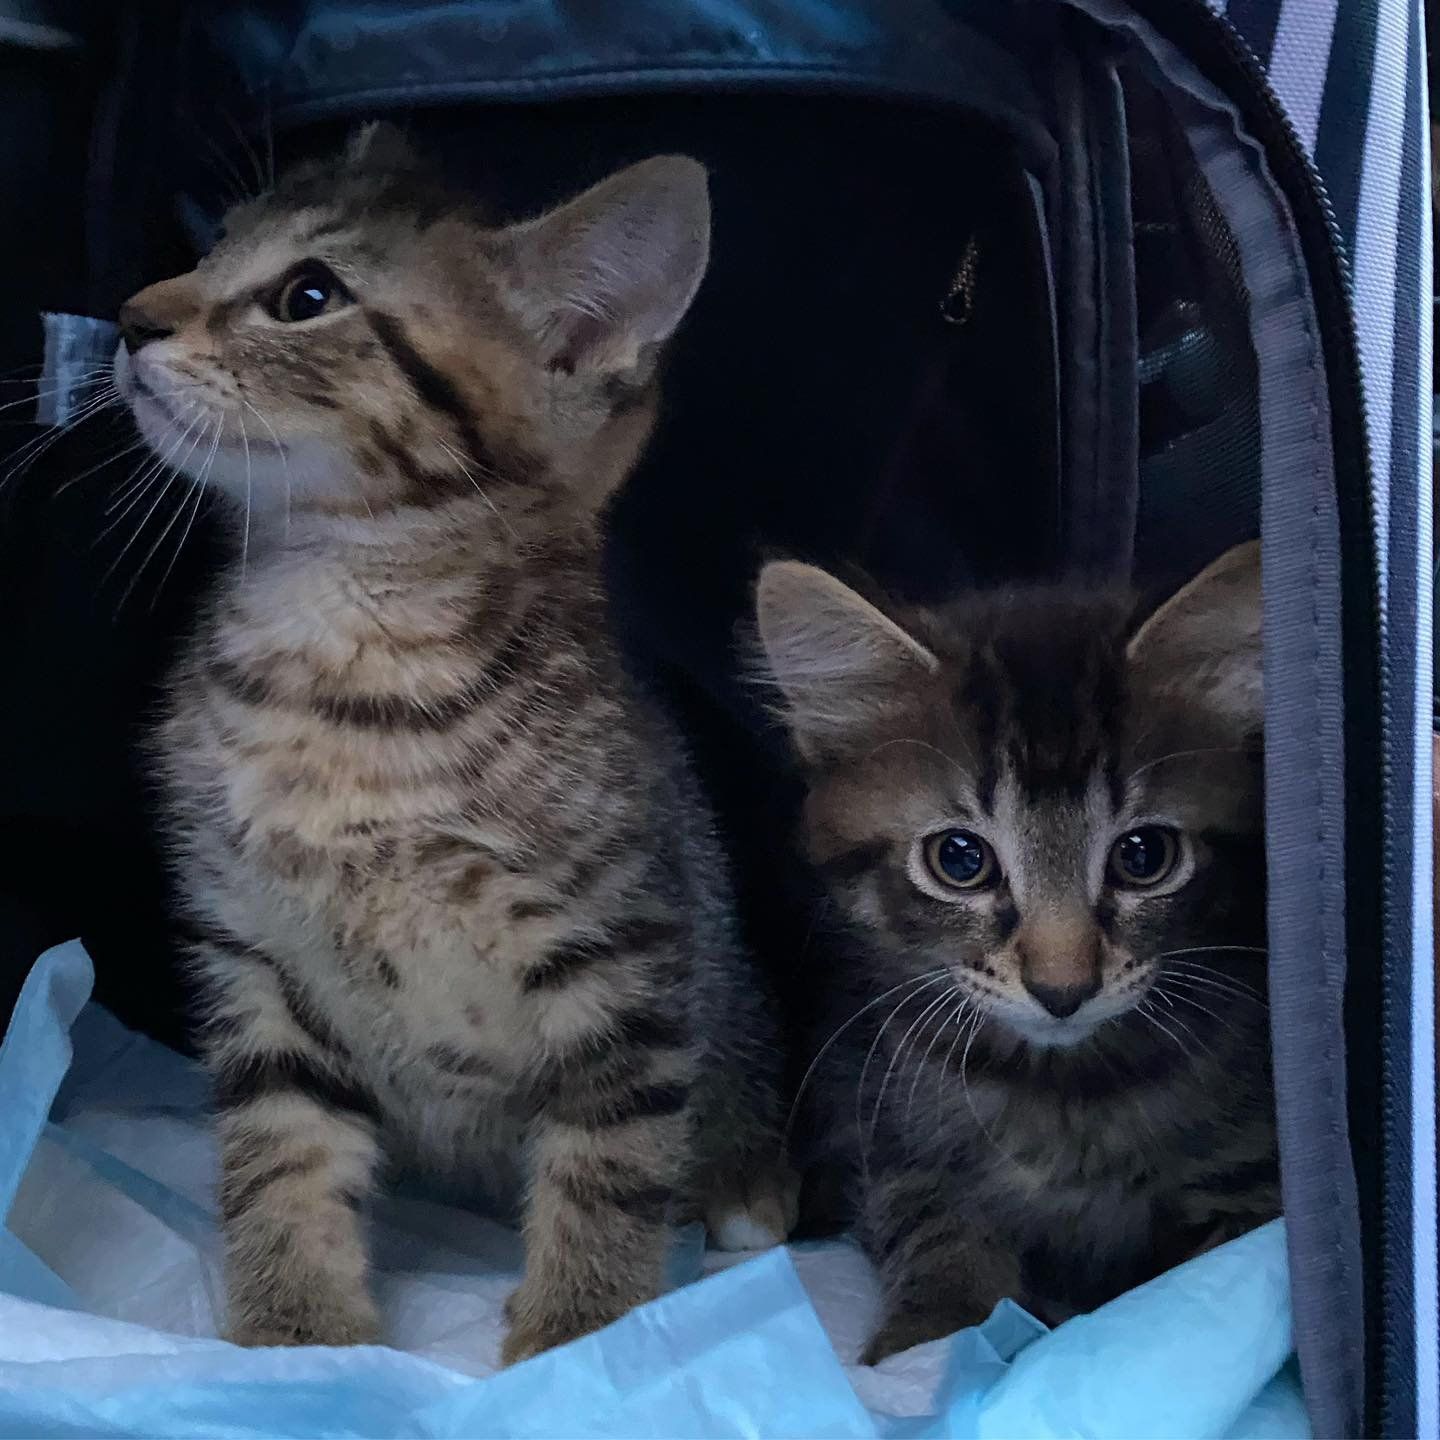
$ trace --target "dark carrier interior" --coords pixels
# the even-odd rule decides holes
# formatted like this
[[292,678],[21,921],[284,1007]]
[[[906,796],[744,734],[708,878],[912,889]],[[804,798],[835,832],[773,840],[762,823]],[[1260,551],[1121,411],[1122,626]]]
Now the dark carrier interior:
[[[179,485],[127,512],[114,499],[141,461],[121,415],[99,412],[55,433],[30,422],[47,310],[112,319],[128,294],[194,263],[230,202],[298,158],[331,154],[358,120],[387,115],[503,220],[532,215],[629,162],[678,151],[708,166],[714,218],[712,265],[666,366],[661,425],[608,519],[607,564],[613,618],[632,669],[679,716],[725,833],[747,936],[793,1009],[815,986],[805,883],[787,859],[799,787],[784,741],[740,667],[754,578],[762,561],[784,555],[870,576],[904,600],[933,601],[967,586],[1070,576],[1133,586],[1153,604],[1231,545],[1259,535],[1263,496],[1334,474],[1346,630],[1355,705],[1317,744],[1349,748],[1351,927],[1368,923],[1365,793],[1377,766],[1361,633],[1369,611],[1363,572],[1350,339],[1330,305],[1333,259],[1283,136],[1245,183],[1273,187],[1288,253],[1265,260],[1261,201],[1225,188],[1225,124],[1262,126],[1269,112],[1187,4],[1130,25],[1109,5],[887,3],[844,6],[330,6],[133,7],[80,49],[0,50],[5,128],[3,175],[10,211],[0,253],[10,283],[0,317],[6,467],[0,498],[0,755],[0,1014],[8,1014],[35,954],[78,933],[96,963],[96,998],[127,1024],[184,1048],[186,1008],[138,736],[220,553],[208,510]],[[1333,411],[1321,461],[1295,460],[1261,405],[1289,405],[1257,336],[1275,336],[1290,303],[1318,313],[1316,375]],[[1359,1245],[1354,1216],[1379,1213],[1385,1168],[1357,1125],[1358,1197],[1329,1215],[1347,1253]],[[1351,1314],[1301,1344],[1308,1391],[1346,1340]],[[1341,963],[1312,998],[1321,1029],[1340,1025]],[[1265,264],[1303,267],[1301,285],[1254,291]],[[1375,1095],[1362,1062],[1352,1076],[1354,1113],[1369,1113]],[[1350,982],[1351,1025],[1379,984],[1378,974]],[[1339,632],[1310,678],[1338,683]],[[1371,1054],[1374,1033],[1358,1030],[1352,1056]],[[1290,1243],[1321,1246],[1323,1226]],[[1340,1286],[1337,1316],[1358,1297]]]

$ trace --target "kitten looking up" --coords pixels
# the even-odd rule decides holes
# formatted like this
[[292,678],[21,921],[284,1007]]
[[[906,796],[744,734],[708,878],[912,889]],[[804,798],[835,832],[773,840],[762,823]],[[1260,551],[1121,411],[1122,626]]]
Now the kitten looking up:
[[767,662],[808,781],[802,840],[828,898],[813,952],[827,996],[815,1040],[819,1124],[854,1163],[860,1228],[885,1281],[885,1316],[868,1352],[872,1361],[983,1319],[1000,1298],[1013,1295],[1048,1320],[1099,1304],[1203,1247],[1269,1219],[1279,1210],[1266,1011],[1259,556],[1253,544],[1230,552],[1137,627],[1125,598],[1065,589],[973,595],[935,612],[878,607],[822,571],[788,561],[768,565],[758,582],[758,626]]
[[427,172],[391,130],[370,128],[336,165],[307,165],[230,218],[225,239],[193,272],[148,288],[124,306],[116,377],[155,453],[225,498],[235,552],[176,669],[156,747],[181,906],[207,1010],[202,1040],[219,1104],[231,1336],[248,1344],[368,1342],[381,1332],[369,1286],[363,1205],[385,1163],[417,1165],[470,1192],[523,1202],[526,1277],[512,1300],[505,1359],[516,1360],[604,1325],[660,1289],[669,1218],[703,1212],[719,1241],[750,1245],[783,1239],[792,1208],[776,1145],[776,1048],[762,989],[737,938],[723,856],[677,735],[626,679],[607,627],[597,516],[638,455],[653,419],[655,359],[700,286],[709,247],[705,173],[681,157],[645,161],[532,222],[493,230]]

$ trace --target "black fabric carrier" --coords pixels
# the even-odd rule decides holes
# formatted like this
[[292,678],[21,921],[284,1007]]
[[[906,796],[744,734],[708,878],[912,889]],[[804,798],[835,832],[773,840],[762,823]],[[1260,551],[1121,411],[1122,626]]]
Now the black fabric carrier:
[[[1229,20],[1199,0],[633,0],[431,4],[258,1],[220,6],[121,6],[93,61],[81,276],[41,286],[46,306],[109,319],[132,291],[191,262],[232,197],[290,158],[327,151],[357,118],[398,114],[461,180],[520,215],[645,155],[681,149],[712,169],[714,263],[673,357],[661,431],[613,514],[609,571],[629,659],[684,715],[735,852],[750,935],[783,976],[796,922],[772,877],[794,790],[775,740],[736,675],[734,635],[759,558],[775,551],[868,568],[891,589],[921,599],[970,581],[1067,573],[1133,580],[1158,599],[1234,542],[1261,535],[1265,580],[1270,961],[1278,1103],[1297,1348],[1316,1435],[1435,1433],[1434,1045],[1428,877],[1429,498],[1422,384],[1429,318],[1419,318],[1424,219],[1418,208],[1423,138],[1419,25],[1401,29],[1398,204],[1386,384],[1360,372],[1384,327],[1355,295],[1367,221],[1335,107],[1378,111],[1342,74],[1372,5],[1344,0],[1319,52],[1299,47],[1301,0],[1232,0]],[[80,929],[97,961],[100,998],[131,1021],[172,1036],[179,999],[148,957],[165,950],[162,892],[130,745],[174,636],[214,560],[204,535],[127,607],[94,578],[118,542],[104,533],[103,487],[53,492],[101,443],[79,429],[5,498],[0,516],[0,588],[32,620],[0,638],[0,673],[20,674],[35,702],[0,714],[5,753],[51,758],[0,779],[1,913],[24,953]],[[1298,126],[1266,78],[1315,71],[1335,74]],[[52,416],[64,417],[67,344],[85,352],[87,331],[51,323]],[[85,902],[44,876],[85,871]],[[1315,165],[1328,159],[1343,199],[1337,215]]]

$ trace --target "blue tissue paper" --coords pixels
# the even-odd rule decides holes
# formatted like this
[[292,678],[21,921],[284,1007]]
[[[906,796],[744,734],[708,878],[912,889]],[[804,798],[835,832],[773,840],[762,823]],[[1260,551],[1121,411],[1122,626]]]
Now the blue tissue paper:
[[393,1348],[242,1351],[214,1337],[222,1303],[206,1081],[194,1064],[131,1032],[90,1003],[91,963],[78,943],[45,954],[28,978],[0,1054],[0,1437],[606,1437],[892,1437],[901,1440],[1011,1440],[1015,1437],[1242,1437],[1295,1440],[1308,1434],[1291,1352],[1283,1226],[1278,1222],[1208,1254],[1052,1332],[1007,1302],[982,1326],[867,1368],[855,1362],[875,1316],[876,1291],[865,1259],[846,1241],[801,1245],[742,1260],[705,1254],[697,1233],[677,1236],[673,1291],[600,1333],[497,1374],[502,1302],[521,1272],[517,1237],[487,1220],[416,1195],[387,1196],[375,1212],[377,1289]]

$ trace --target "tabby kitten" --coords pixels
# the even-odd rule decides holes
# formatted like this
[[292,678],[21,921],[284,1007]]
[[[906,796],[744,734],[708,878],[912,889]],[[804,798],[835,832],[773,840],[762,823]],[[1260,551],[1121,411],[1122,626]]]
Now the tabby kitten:
[[814,1068],[823,1121],[855,1163],[860,1229],[884,1280],[884,1318],[867,1352],[870,1362],[983,1319],[1000,1298],[1011,1295],[1051,1322],[1101,1303],[1186,1257],[1276,1215],[1279,1203],[1265,1005],[1259,548],[1230,551],[1137,628],[1124,599],[1063,589],[977,595],[931,613],[877,607],[821,570],[786,561],[767,566],[758,585],[759,636],[808,780],[802,837],[826,896],[827,1035],[839,1031]]
[[174,676],[157,745],[183,910],[208,1010],[202,1043],[219,1101],[231,1337],[245,1344],[363,1343],[378,1338],[361,1209],[386,1161],[422,1167],[475,1194],[523,1195],[526,1277],[512,1299],[504,1359],[515,1361],[604,1325],[660,1290],[669,1219],[702,1208],[719,1242],[747,1246],[784,1238],[792,1201],[778,1163],[775,1047],[760,985],[738,941],[721,851],[676,735],[627,680],[608,632],[600,576],[599,510],[633,465],[653,423],[656,354],[685,314],[707,265],[709,213],[704,170],[684,157],[645,161],[532,222],[492,229],[422,168],[392,131],[366,129],[336,165],[303,167],[228,218],[226,238],[194,271],[143,290],[124,307],[116,377],[151,448],[224,498],[235,552]]

